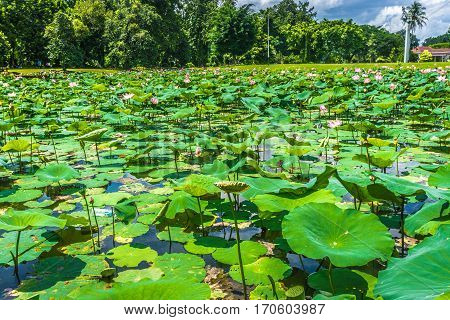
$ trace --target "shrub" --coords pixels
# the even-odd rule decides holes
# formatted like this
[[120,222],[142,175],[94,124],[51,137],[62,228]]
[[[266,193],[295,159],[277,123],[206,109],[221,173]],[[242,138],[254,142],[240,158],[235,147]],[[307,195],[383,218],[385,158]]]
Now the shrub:
[[419,62],[429,62],[433,60],[432,54],[427,50],[423,51],[420,55]]

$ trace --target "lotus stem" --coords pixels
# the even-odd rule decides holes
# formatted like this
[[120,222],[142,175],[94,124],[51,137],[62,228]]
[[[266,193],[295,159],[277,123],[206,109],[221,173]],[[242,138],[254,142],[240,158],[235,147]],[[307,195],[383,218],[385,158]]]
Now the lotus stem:
[[277,295],[276,289],[275,282],[271,275],[268,275],[269,280],[271,284],[273,295],[277,301],[278,299],[279,301],[278,293]]
[[101,165],[100,160],[98,149],[98,144],[99,143],[95,142],[95,146],[96,154],[98,162],[99,167]]
[[227,194],[230,204],[233,216],[236,232],[236,241],[238,254],[239,264],[244,293],[244,299],[247,300],[247,290],[243,265],[241,252],[240,243],[240,237],[239,228],[238,226],[236,214],[234,208],[233,201],[232,201],[230,193],[227,193]]
[[53,136],[50,132],[50,136],[52,143],[54,151],[56,162],[59,164],[58,156],[55,144],[53,137]]
[[167,226],[168,233],[169,239],[169,253],[171,253],[172,247],[172,239],[171,235],[170,226]]
[[100,230],[97,217],[96,216],[93,202],[91,200],[91,205],[93,214],[97,229],[97,241],[99,249],[99,251],[101,251],[100,238]]
[[405,255],[405,241],[404,222],[404,213],[405,199],[406,198],[402,197],[401,209],[400,213],[401,223],[401,254],[403,258]]
[[329,262],[328,275],[330,287],[332,291],[331,293],[334,295],[335,295],[335,289],[332,277],[332,264],[330,260]]
[[85,194],[83,192],[83,197],[85,202],[88,218],[90,230],[90,232],[93,248],[93,254],[95,254],[96,250],[96,248],[93,233],[92,223],[89,210],[89,205]]
[[14,264],[14,273],[19,284],[21,282],[19,272],[19,246],[21,234],[21,230],[20,229],[17,233],[16,243],[15,250],[15,255],[11,252],[10,252],[12,256]]
[[205,236],[205,230],[203,220],[203,213],[201,207],[200,199],[199,197],[195,197],[197,198],[198,207],[199,209],[200,219],[202,230],[202,235]]
[[115,247],[115,216],[114,207],[112,207],[112,225],[113,233],[112,237],[113,247]]

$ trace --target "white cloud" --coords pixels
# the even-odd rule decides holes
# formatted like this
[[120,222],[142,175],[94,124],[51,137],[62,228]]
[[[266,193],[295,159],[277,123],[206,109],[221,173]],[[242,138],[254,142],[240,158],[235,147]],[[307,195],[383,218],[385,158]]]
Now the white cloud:
[[373,20],[370,21],[369,24],[378,26],[382,26],[391,31],[399,31],[402,27],[401,15],[402,15],[402,6],[386,6],[380,10]]
[[344,2],[343,0],[310,0],[309,2],[312,7],[313,5],[315,9],[318,10],[324,10],[334,8],[341,6]]
[[[450,25],[450,0],[429,0],[424,3],[428,19],[427,24],[421,29],[416,29],[416,34],[419,39],[424,40],[428,37],[443,34],[447,31]],[[401,20],[402,10],[402,6],[386,6],[380,10],[376,16],[368,23],[373,25],[382,26],[393,32],[398,31],[404,27]]]
[[[359,23],[367,23],[379,26],[383,26],[390,31],[395,32],[403,28],[401,17],[401,5],[405,6],[411,4],[414,0],[309,0],[310,4],[318,11],[318,17],[325,17],[329,19],[352,19]],[[428,23],[423,29],[416,30],[416,34],[418,38],[423,40],[431,36],[435,36],[443,34],[447,31],[450,25],[450,0],[420,0],[427,9]],[[269,7],[281,1],[279,0],[238,0],[238,4],[253,3],[256,9]]]

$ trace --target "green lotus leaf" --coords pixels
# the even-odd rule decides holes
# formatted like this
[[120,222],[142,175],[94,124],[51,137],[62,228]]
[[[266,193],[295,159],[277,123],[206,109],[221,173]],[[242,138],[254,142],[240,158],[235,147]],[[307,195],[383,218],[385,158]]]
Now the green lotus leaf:
[[205,278],[206,272],[204,268],[205,264],[204,260],[197,256],[189,254],[176,253],[166,254],[157,257],[152,267],[157,267],[163,271],[165,275],[165,278],[171,279],[175,278],[179,280],[187,280],[191,281],[200,282]]
[[311,203],[295,209],[285,216],[282,223],[283,235],[292,249],[297,253],[315,259],[329,258],[333,265],[340,267],[365,265],[369,261],[379,258],[386,261],[392,253],[394,242],[384,226],[374,214],[364,214],[353,209],[343,210],[332,204],[320,203]]
[[286,291],[283,287],[279,282],[276,282],[275,285],[276,297],[274,294],[272,285],[258,285],[255,289],[251,291],[249,296],[250,300],[287,300]]
[[336,295],[348,294],[353,295],[360,299],[364,298],[368,290],[368,284],[364,277],[354,271],[344,268],[340,269],[332,269],[331,275],[333,287],[331,287],[328,270],[321,270],[318,272],[312,273],[308,278],[308,285],[312,288],[316,290]]
[[195,197],[199,197],[213,194],[220,193],[220,191],[214,184],[219,180],[213,177],[202,175],[192,174],[186,178],[180,188],[184,191],[190,194]]
[[49,182],[59,182],[65,180],[67,181],[78,177],[81,175],[77,171],[68,165],[64,164],[50,164],[45,167],[38,170],[35,174],[40,181]]
[[314,296],[313,300],[356,300],[356,296],[351,294],[344,294],[333,296],[329,296],[322,294],[318,294]]
[[450,188],[450,165],[444,165],[446,166],[441,166],[436,172],[431,174],[428,179],[428,182],[429,186],[433,186],[441,188]]
[[24,203],[25,206],[31,208],[43,208],[51,206],[55,203],[55,201],[46,199],[48,200],[40,201],[42,202],[36,201],[28,201]]
[[228,175],[230,171],[230,169],[227,164],[219,160],[215,160],[212,164],[205,164],[202,169],[202,174],[215,177],[222,180],[226,178]]
[[31,211],[15,211],[10,208],[4,215],[0,216],[0,230],[13,231],[21,231],[32,228],[43,228],[47,227],[64,228],[66,220],[59,219],[55,217],[44,214],[38,211],[37,212]]
[[111,249],[107,254],[108,258],[112,259],[115,265],[121,267],[137,267],[142,261],[149,262],[153,262],[158,255],[156,251],[150,248],[140,244],[127,244]]
[[323,189],[300,198],[289,195],[285,195],[285,196],[269,194],[258,195],[250,200],[257,206],[260,212],[273,212],[273,213],[292,210],[296,208],[304,205],[308,203],[334,203],[339,201],[334,195],[331,190],[325,190]]
[[121,201],[129,198],[133,196],[129,193],[125,192],[114,192],[112,193],[105,193],[93,195],[90,197],[94,200],[93,201],[95,207],[102,207],[107,205],[112,206],[114,206]]
[[169,241],[171,240],[175,242],[186,243],[195,239],[193,233],[189,233],[185,232],[183,228],[175,227],[170,227],[170,237],[169,235],[169,231],[163,231],[158,233],[157,236],[159,240],[165,241]]
[[84,141],[96,142],[100,141],[102,137],[108,130],[107,128],[99,128],[101,129],[97,129],[84,134],[76,138],[77,140]]
[[[242,241],[240,245],[241,245],[242,258],[243,264],[248,264],[257,261],[259,257],[267,253],[267,248],[261,244],[256,242],[250,241]],[[212,257],[219,262],[224,264],[233,265],[238,264],[239,260],[237,250],[237,246],[236,244],[231,247],[227,248],[218,248],[214,253],[213,251]]]
[[118,273],[117,277],[115,279],[114,277],[114,282],[120,283],[131,282],[138,282],[145,279],[149,279],[155,281],[160,279],[164,274],[161,269],[153,267],[149,268],[148,268],[140,270],[128,270]]
[[[42,230],[26,230],[21,233],[19,251],[20,262],[32,261],[38,258],[42,253],[50,251],[54,245],[58,244],[59,238],[56,233],[40,229]],[[13,261],[10,252],[14,253],[17,239],[17,232],[6,232],[0,238],[0,266],[1,264],[13,266]]]
[[314,150],[314,148],[309,146],[292,146],[287,149],[289,154],[301,157]]
[[[290,266],[281,260],[277,258],[263,257],[252,263],[244,265],[244,271],[246,282],[247,284],[251,285],[266,284],[264,285],[272,284],[268,276],[270,275],[274,281],[278,281],[283,279],[289,276],[292,271]],[[239,265],[234,265],[230,267],[229,276],[230,274],[231,278],[238,282],[242,283]]]
[[419,194],[424,193],[424,187],[421,185],[404,179],[389,175],[375,172],[373,174],[382,181],[385,186],[391,191],[399,195],[406,196],[418,195]]
[[6,143],[2,148],[3,151],[8,152],[12,151],[15,152],[23,152],[29,149],[30,147],[31,146],[29,141],[24,139],[18,139],[14,140],[11,140]]
[[379,273],[378,282],[374,289],[375,294],[381,295],[386,300],[423,300],[434,299],[449,291],[450,287],[450,273],[449,269],[450,261],[450,225],[442,225],[434,236],[427,238],[410,250],[407,258],[392,258],[388,263],[387,268]]
[[18,290],[18,299],[23,300],[37,299],[42,300],[68,300],[68,294],[73,291],[82,287],[95,284],[98,281],[83,278],[79,278],[63,281],[56,281],[51,277],[48,278],[40,279],[33,278],[24,280]]
[[387,146],[391,145],[392,142],[377,138],[369,138],[371,137],[367,138],[368,143],[374,146],[379,148],[383,147],[387,147]]
[[112,286],[105,285],[101,286],[96,285],[83,287],[77,290],[72,291],[69,295],[70,298],[78,300],[205,300],[210,297],[211,291],[208,285],[204,283],[196,283],[188,281],[181,281],[178,279],[168,279],[164,278],[156,281],[148,280],[144,280],[134,283],[119,283]]
[[361,181],[359,181],[355,179],[349,179],[349,176],[344,179],[338,174],[336,172],[336,178],[353,197],[353,198],[357,199],[362,202],[375,201],[376,199],[371,196],[368,190],[368,185],[366,185]]
[[42,196],[43,192],[40,190],[34,189],[30,190],[16,189],[11,189],[0,192],[0,203],[18,203],[27,202],[31,200],[34,200]]
[[430,235],[434,235],[442,225],[450,225],[450,215],[449,215],[438,218],[428,222],[416,230],[417,234],[425,236]]
[[[189,209],[195,212],[199,212],[198,200],[192,196],[188,193],[183,191],[179,191],[170,196],[169,199],[171,200],[166,210],[165,217],[169,219],[175,218],[176,214],[184,212]],[[206,208],[207,202],[203,201],[200,201],[201,205],[202,211]]]
[[449,214],[450,212],[448,201],[444,200],[440,200],[434,203],[427,203],[417,212],[413,214],[408,216],[405,220],[405,231],[408,235],[413,237],[417,232],[417,230],[432,220]]
[[204,255],[211,254],[219,248],[227,248],[229,245],[228,241],[222,238],[214,237],[198,237],[192,240],[191,240],[184,245],[185,250],[190,253],[195,254]]
[[277,179],[273,179],[261,177],[259,178],[253,178],[247,177],[241,180],[250,185],[250,189],[244,192],[243,195],[246,199],[251,199],[258,195],[269,193],[277,193],[284,189],[290,189],[294,186],[289,182],[285,180]]
[[38,281],[42,281],[39,285],[44,286],[48,285],[50,281],[54,283],[61,281],[67,281],[83,276],[100,276],[103,270],[109,266],[105,259],[104,255],[91,256],[85,255],[78,255],[76,256],[56,256],[43,259],[38,262],[34,267],[34,271],[37,277]]
[[[128,239],[135,238],[141,236],[145,234],[149,231],[149,226],[141,223],[132,223],[128,224],[120,223],[115,223],[115,229],[116,241],[123,242],[119,238]],[[113,235],[113,229],[112,225],[107,225],[103,230],[102,234],[104,237]]]

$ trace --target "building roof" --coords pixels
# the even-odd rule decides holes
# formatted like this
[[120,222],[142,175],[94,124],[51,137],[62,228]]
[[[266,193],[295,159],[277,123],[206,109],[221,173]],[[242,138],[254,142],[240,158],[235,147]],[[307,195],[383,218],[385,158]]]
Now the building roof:
[[450,55],[450,48],[438,48],[438,49],[426,46],[420,46],[413,49],[413,52],[417,54],[420,54],[426,50],[428,50],[432,55],[433,56],[445,56]]

